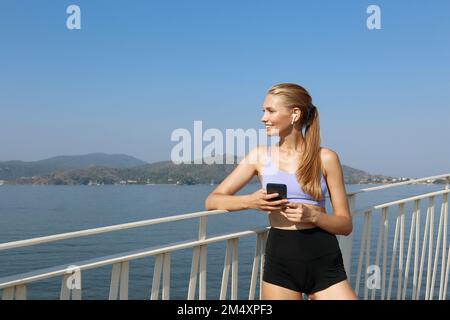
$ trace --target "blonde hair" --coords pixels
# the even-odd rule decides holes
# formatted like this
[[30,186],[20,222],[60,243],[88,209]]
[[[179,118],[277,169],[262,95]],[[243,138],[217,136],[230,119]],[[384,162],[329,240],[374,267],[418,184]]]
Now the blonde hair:
[[322,200],[323,197],[321,188],[320,177],[322,169],[322,165],[319,152],[321,143],[319,120],[319,116],[317,108],[312,103],[312,98],[306,89],[299,85],[291,83],[282,83],[274,86],[269,89],[268,94],[279,96],[283,96],[287,108],[292,108],[297,107],[301,110],[300,129],[302,132],[305,127],[305,148],[296,171],[296,177],[301,186],[302,190],[317,200]]

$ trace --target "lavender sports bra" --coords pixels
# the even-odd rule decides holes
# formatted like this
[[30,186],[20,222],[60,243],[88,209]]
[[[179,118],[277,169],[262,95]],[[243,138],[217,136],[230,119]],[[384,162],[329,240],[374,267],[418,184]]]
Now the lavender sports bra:
[[267,189],[267,183],[277,183],[286,184],[287,188],[287,199],[293,202],[297,202],[314,205],[322,207],[325,207],[325,196],[327,192],[327,186],[323,174],[321,174],[321,185],[323,200],[318,201],[312,198],[312,196],[306,193],[304,193],[298,182],[296,178],[295,173],[291,173],[283,171],[280,171],[272,161],[270,154],[270,147],[268,147],[268,152],[267,153],[268,159],[263,169],[261,182],[262,184],[262,188]]

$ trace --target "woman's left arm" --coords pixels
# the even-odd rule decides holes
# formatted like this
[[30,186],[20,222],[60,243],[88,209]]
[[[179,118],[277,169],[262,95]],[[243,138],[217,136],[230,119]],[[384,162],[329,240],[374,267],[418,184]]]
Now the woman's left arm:
[[303,222],[308,223],[312,223],[321,228],[333,234],[348,236],[352,231],[352,219],[346,194],[343,172],[338,155],[333,151],[329,149],[325,149],[321,155],[322,164],[326,173],[326,178],[334,214],[330,215],[313,207],[300,203],[288,203],[285,208],[279,212],[290,221],[297,223]]
[[329,215],[320,211],[316,210],[315,224],[319,227],[331,233],[343,235],[347,236],[351,233],[353,228],[351,215],[344,182],[343,170],[337,153],[332,150],[322,148],[323,153],[321,157],[323,167],[326,172],[326,179],[333,210],[333,215]]

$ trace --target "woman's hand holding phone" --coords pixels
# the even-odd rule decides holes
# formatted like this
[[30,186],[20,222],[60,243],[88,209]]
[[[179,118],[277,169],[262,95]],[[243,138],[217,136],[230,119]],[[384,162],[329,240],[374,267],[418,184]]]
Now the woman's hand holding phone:
[[316,224],[319,218],[323,213],[321,211],[312,209],[308,206],[302,203],[292,203],[288,204],[285,209],[279,212],[290,221],[296,223],[300,223],[302,222],[307,223],[311,223]]
[[280,194],[276,193],[270,193],[269,195],[265,189],[260,189],[249,196],[249,203],[250,209],[255,209],[261,211],[273,211],[277,211],[281,210],[286,207],[286,205],[290,200],[284,199],[274,201],[270,199],[276,198]]

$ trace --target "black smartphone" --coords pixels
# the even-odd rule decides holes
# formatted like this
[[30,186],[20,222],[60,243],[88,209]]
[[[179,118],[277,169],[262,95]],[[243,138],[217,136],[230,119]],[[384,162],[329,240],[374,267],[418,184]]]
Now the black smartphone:
[[287,188],[286,184],[271,183],[267,183],[266,186],[267,194],[276,193],[280,194],[276,197],[271,199],[270,201],[274,201],[284,199],[288,198],[287,197]]

